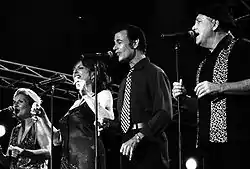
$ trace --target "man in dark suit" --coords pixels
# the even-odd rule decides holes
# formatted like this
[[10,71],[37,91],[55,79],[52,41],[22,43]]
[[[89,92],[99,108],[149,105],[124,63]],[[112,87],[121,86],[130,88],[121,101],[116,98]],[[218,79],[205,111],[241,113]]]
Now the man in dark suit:
[[167,142],[167,138],[164,131],[171,120],[173,115],[172,107],[170,83],[168,78],[163,70],[151,62],[146,56],[146,40],[143,31],[138,27],[131,25],[124,25],[115,31],[114,40],[115,44],[113,48],[118,58],[119,62],[124,62],[129,64],[130,70],[128,75],[122,82],[119,89],[117,108],[121,124],[122,134],[122,144],[120,149],[121,157],[121,169],[151,169],[155,168],[160,169],[165,169],[169,168],[169,162]]

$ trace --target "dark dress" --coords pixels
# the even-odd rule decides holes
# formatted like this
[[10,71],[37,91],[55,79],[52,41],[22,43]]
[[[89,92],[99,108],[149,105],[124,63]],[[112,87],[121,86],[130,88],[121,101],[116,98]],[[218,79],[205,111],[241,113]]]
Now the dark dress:
[[[95,116],[93,112],[89,107],[85,101],[84,103],[77,107],[69,111],[60,121],[60,129],[62,134],[63,142],[62,152],[61,165],[61,169],[95,169],[95,142],[94,136],[95,128],[94,124]],[[102,142],[98,137],[98,161],[97,159],[99,169],[105,169],[105,150]]]
[[[18,142],[18,134],[20,130],[21,126],[21,124],[18,125],[13,129],[11,138],[9,144],[13,146],[18,146],[21,148],[29,149],[31,150],[35,150],[40,149],[40,147],[37,140],[36,135],[35,133],[37,132],[35,122],[31,127],[24,139],[19,145]],[[12,158],[10,162],[10,169],[47,169],[48,167],[48,160],[40,158],[34,158],[36,157],[31,158],[27,157],[19,156],[16,158]]]

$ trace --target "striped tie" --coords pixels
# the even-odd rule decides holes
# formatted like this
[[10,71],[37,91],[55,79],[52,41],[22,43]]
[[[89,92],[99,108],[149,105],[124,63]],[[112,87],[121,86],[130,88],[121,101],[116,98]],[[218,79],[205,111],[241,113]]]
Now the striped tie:
[[123,104],[121,112],[121,127],[123,132],[126,133],[129,128],[130,124],[130,100],[131,84],[131,73],[133,72],[134,68],[131,68],[127,76],[126,80],[126,84],[125,88]]

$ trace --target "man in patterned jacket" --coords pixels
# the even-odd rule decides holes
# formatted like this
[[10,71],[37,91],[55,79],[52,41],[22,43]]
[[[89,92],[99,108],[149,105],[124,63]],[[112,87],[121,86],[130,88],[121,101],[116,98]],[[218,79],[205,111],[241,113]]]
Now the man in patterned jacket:
[[200,64],[197,71],[195,93],[197,98],[186,97],[186,91],[181,81],[173,83],[173,88],[172,93],[175,98],[180,97],[181,103],[196,106],[197,110],[197,144],[202,155],[203,161],[206,169],[223,169],[234,168],[241,169],[248,165],[248,154],[250,150],[250,124],[249,126],[250,109],[248,105],[250,102],[250,72],[247,68],[250,63],[250,46],[247,42],[234,37],[231,30],[234,25],[229,14],[226,6],[215,4],[199,11],[192,29],[196,35],[196,44],[209,50],[209,54],[205,58]]

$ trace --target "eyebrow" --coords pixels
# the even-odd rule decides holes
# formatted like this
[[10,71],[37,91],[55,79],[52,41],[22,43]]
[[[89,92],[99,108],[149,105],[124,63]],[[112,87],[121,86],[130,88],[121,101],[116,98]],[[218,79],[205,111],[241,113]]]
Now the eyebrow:
[[124,41],[121,39],[116,39],[113,41],[118,42]]
[[24,101],[26,101],[26,99],[20,99],[14,100],[13,98],[13,102]]

